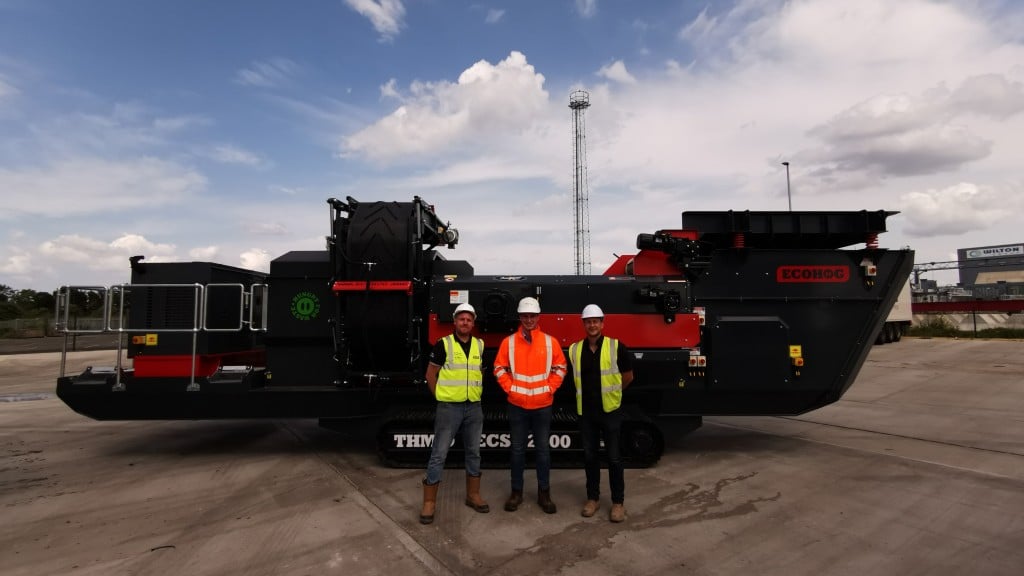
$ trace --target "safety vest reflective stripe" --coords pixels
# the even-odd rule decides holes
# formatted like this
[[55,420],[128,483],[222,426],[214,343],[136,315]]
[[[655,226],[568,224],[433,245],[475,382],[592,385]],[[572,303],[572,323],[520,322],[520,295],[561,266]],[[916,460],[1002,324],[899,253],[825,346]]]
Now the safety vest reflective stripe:
[[549,386],[544,386],[536,388],[527,388],[519,386],[514,385],[511,387],[511,391],[517,393],[528,396],[531,396],[548,393],[551,391]]
[[513,373],[512,374],[513,379],[518,381],[527,383],[540,382],[546,381],[548,377],[548,374],[542,374],[531,376]]
[[[522,338],[521,330],[507,337],[508,368],[496,367],[495,376],[499,378],[511,376],[512,382],[508,390],[510,402],[529,409],[550,405],[554,389],[549,383],[552,377],[564,378],[567,369],[559,349],[554,348],[559,345],[552,336],[537,331],[531,344],[524,352],[523,343],[517,343],[517,339]],[[528,356],[521,357],[517,367],[517,345],[521,355],[525,352]],[[540,341],[536,338],[543,338],[543,348]]]
[[508,338],[509,342],[509,348],[508,352],[509,358],[509,367],[512,373],[513,378],[515,378],[515,347],[516,335],[514,334]]
[[435,397],[438,401],[451,402],[480,401],[482,394],[482,382],[481,359],[484,348],[483,340],[471,337],[468,358],[461,345],[457,344],[454,334],[442,338],[446,356],[445,363],[439,371],[435,391]]
[[482,381],[477,382],[455,379],[440,379],[440,377],[437,381],[437,386],[452,386],[465,387],[467,386],[472,387],[482,387]]
[[[545,348],[546,356],[545,369],[544,374],[530,377],[518,374],[515,369],[515,333],[509,339],[509,358],[511,371],[514,379],[533,382],[546,380],[552,369],[552,344],[551,337],[545,335]],[[565,371],[564,366],[560,374],[564,377]],[[526,380],[529,378],[535,378],[532,380]]]
[[[479,361],[471,362],[469,358],[461,358],[466,362],[454,362],[454,356],[451,352],[455,347],[455,337],[453,333],[443,338],[446,354],[446,359],[444,367],[453,370],[467,369],[479,371],[482,366],[478,356],[474,356]],[[470,345],[470,353],[472,357],[473,348],[472,344],[476,343],[480,345],[478,352],[482,352],[483,346],[482,340],[471,337]],[[462,346],[459,346],[460,351]]]
[[[622,378],[618,366],[618,341],[612,338],[604,337],[599,352],[599,373],[601,388],[602,407],[605,413],[614,411],[621,405],[622,387]],[[577,395],[577,413],[582,415],[582,380],[580,370],[582,359],[582,346],[587,345],[586,339],[570,345],[569,356],[574,368],[573,377]]]

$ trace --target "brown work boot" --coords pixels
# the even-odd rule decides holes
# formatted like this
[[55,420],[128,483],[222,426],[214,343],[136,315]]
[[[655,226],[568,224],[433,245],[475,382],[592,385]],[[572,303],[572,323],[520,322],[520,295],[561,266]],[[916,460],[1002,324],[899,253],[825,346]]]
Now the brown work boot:
[[516,511],[521,504],[523,500],[521,491],[512,491],[511,494],[507,500],[504,505],[504,510],[510,512]]
[[538,498],[537,503],[546,514],[553,514],[557,512],[557,507],[550,497],[550,490],[544,490],[538,489]]
[[587,500],[581,512],[581,516],[588,518],[592,517],[597,512],[600,507],[599,501],[595,500]]
[[609,517],[611,522],[617,523],[625,521],[625,511],[623,503],[613,503],[610,513]]
[[433,523],[436,506],[436,499],[439,486],[439,482],[432,485],[427,484],[425,480],[423,482],[423,504],[419,520],[421,524],[429,524]]
[[489,513],[489,504],[480,497],[480,489],[481,477],[467,474],[466,479],[466,495],[465,504],[479,513]]

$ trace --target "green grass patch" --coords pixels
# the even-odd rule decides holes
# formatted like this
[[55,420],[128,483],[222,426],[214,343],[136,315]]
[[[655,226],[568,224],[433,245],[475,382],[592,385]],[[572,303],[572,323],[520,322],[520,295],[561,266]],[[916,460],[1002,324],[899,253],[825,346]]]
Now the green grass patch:
[[[944,316],[934,316],[917,325],[913,326],[908,330],[907,335],[917,337],[937,337],[970,338],[975,337],[974,330],[964,331],[959,330],[956,325]],[[977,330],[976,337],[991,339],[1024,339],[1024,329],[997,327],[995,328],[986,328]]]

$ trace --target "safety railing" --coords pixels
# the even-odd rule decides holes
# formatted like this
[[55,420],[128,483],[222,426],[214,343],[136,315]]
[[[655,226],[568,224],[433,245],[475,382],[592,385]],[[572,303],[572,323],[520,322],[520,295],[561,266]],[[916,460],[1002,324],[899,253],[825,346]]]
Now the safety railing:
[[[79,334],[117,333],[117,356],[114,370],[115,376],[114,391],[124,391],[122,357],[124,334],[130,332],[165,333],[192,333],[190,381],[186,391],[199,391],[200,387],[196,380],[198,335],[202,332],[239,332],[243,331],[266,332],[268,327],[269,286],[265,284],[252,284],[247,291],[245,285],[238,283],[182,284],[159,283],[155,284],[121,284],[109,286],[60,286],[55,297],[55,329],[64,335],[60,365],[60,377],[65,377],[68,337]],[[139,321],[144,319],[134,316],[131,327],[126,325],[133,290],[190,290],[193,308],[190,326],[172,327]],[[97,299],[102,301],[102,321],[99,327],[80,328],[77,322],[72,326],[71,311],[81,300],[95,305]],[[237,315],[230,315],[222,323],[210,321],[210,298],[212,292],[220,302],[232,298],[219,295],[226,291],[237,292]]]

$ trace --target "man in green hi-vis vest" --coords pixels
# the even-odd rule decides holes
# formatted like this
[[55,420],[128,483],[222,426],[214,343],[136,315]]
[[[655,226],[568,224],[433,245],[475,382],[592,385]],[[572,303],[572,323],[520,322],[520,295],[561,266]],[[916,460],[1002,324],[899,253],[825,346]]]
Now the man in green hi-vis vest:
[[625,519],[624,496],[624,471],[620,450],[622,417],[620,408],[623,391],[633,381],[632,356],[624,344],[615,339],[604,336],[604,313],[598,305],[590,304],[585,307],[581,315],[586,338],[569,346],[568,374],[574,383],[576,391],[578,419],[584,448],[587,500],[581,512],[584,517],[592,517],[600,507],[600,474],[599,447],[603,435],[609,467],[609,478],[612,506],[609,517],[612,522],[621,522]]
[[461,427],[465,454],[466,482],[466,505],[481,513],[489,513],[489,506],[480,495],[480,441],[483,425],[481,402],[483,378],[482,371],[483,341],[472,336],[476,316],[474,307],[467,303],[461,303],[453,313],[455,333],[438,340],[431,352],[425,377],[429,388],[437,402],[432,450],[423,484],[423,504],[420,516],[421,524],[429,524],[433,522],[439,485],[449,448],[455,435]]

